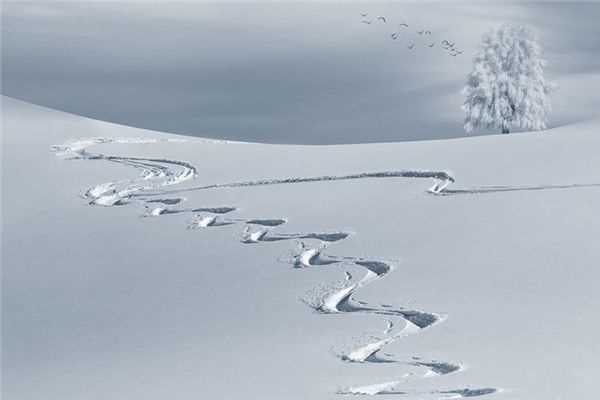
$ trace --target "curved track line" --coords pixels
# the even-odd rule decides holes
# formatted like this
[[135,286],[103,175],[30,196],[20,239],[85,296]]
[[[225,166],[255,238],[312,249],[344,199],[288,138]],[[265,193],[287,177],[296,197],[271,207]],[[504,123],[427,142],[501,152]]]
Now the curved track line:
[[384,359],[379,357],[378,354],[384,347],[403,337],[420,332],[420,328],[407,320],[406,324],[400,332],[383,338],[375,338],[375,341],[372,341],[362,346],[356,348],[346,353],[341,353],[338,355],[340,359],[344,361],[361,363],[368,362],[375,362],[379,363],[394,362],[393,360]]
[[394,262],[377,260],[358,257],[339,257],[323,254],[324,246],[309,248],[302,243],[298,253],[291,260],[292,266],[303,268],[319,265],[340,264],[354,264],[368,271],[358,283],[344,284],[340,287],[330,287],[310,299],[305,299],[305,303],[318,312],[327,314],[334,313],[342,313],[361,312],[400,317],[421,329],[426,328],[444,320],[444,315],[415,310],[410,310],[402,308],[395,309],[386,305],[386,307],[370,307],[363,303],[354,302],[353,296],[359,288],[366,286],[376,280],[384,277],[396,268]]
[[[81,195],[94,205],[111,206],[127,204],[132,198],[145,205],[147,217],[189,212],[194,213],[210,213],[195,215],[187,228],[192,229],[246,223],[241,241],[245,243],[258,243],[288,240],[312,239],[320,241],[320,246],[312,248],[301,242],[297,253],[288,261],[296,268],[305,268],[331,264],[344,265],[350,264],[366,269],[366,274],[355,283],[352,274],[346,270],[342,285],[327,288],[310,301],[304,301],[317,311],[324,314],[361,312],[404,319],[406,325],[397,333],[392,334],[394,323],[389,319],[383,336],[339,355],[343,361],[363,363],[368,362],[399,362],[377,355],[384,347],[403,337],[419,332],[444,320],[443,315],[388,305],[373,307],[362,301],[354,301],[353,296],[357,290],[389,274],[394,268],[394,263],[358,257],[339,257],[323,254],[326,244],[346,239],[352,232],[275,233],[270,229],[285,223],[287,219],[255,219],[225,218],[214,214],[224,214],[237,209],[233,207],[197,208],[174,209],[167,207],[179,204],[183,198],[153,198],[170,194],[216,189],[288,184],[381,178],[428,178],[434,180],[434,184],[428,191],[433,194],[455,194],[461,191],[446,191],[447,186],[455,181],[454,177],[447,171],[408,170],[358,173],[354,174],[255,180],[199,186],[169,190],[163,189],[196,178],[197,170],[192,164],[182,161],[158,158],[112,156],[87,151],[91,146],[110,143],[133,144],[148,144],[166,142],[186,142],[178,139],[115,138],[98,137],[78,140],[51,147],[56,154],[69,159],[102,160],[120,164],[140,170],[140,178],[102,183],[88,189]],[[411,394],[397,389],[401,380],[372,385],[353,387],[337,393],[370,395],[385,394]],[[417,359],[403,364],[428,369],[426,376],[444,375],[462,370],[460,365],[436,361],[426,362]],[[483,388],[425,392],[429,394],[458,397],[474,397],[495,392],[499,390]],[[249,227],[258,225],[258,230]]]
[[580,184],[547,185],[516,186],[484,186],[467,189],[443,190],[436,194],[444,196],[461,195],[471,195],[506,192],[529,191],[559,190],[581,188],[594,188],[600,187],[600,183],[593,183],[585,184]]
[[[130,166],[141,170],[140,178],[116,182],[103,183],[86,190],[83,196],[91,200],[89,204],[105,206],[123,205],[135,194],[168,186],[179,184],[196,177],[197,173],[196,168],[192,165],[182,161],[163,159],[106,156],[99,154],[92,159],[99,160],[104,160]],[[178,167],[174,170],[172,167]]]
[[308,177],[292,177],[277,179],[264,179],[198,186],[161,192],[160,194],[174,194],[204,190],[249,187],[273,185],[292,184],[318,182],[326,182],[348,180],[383,178],[427,178],[434,179],[435,183],[428,191],[432,193],[441,193],[451,183],[455,182],[455,179],[450,172],[444,171],[412,170],[401,170],[395,171],[368,172],[344,175],[331,175]]
[[[358,288],[363,287],[377,279],[381,278],[393,271],[394,263],[387,261],[376,260],[359,257],[340,257],[324,254],[325,245],[310,247],[303,242],[299,242],[299,246],[296,253],[287,262],[292,264],[294,268],[306,268],[325,265],[336,264],[346,265],[353,264],[367,270],[366,274],[358,283],[344,284],[337,288],[327,288],[324,293],[310,300],[304,299],[305,303],[318,312],[328,314],[350,312],[363,312],[401,317],[406,323],[400,332],[391,335],[394,325],[393,320],[387,320],[387,326],[384,332],[385,338],[378,338],[346,352],[337,352],[336,356],[344,361],[362,363],[368,362],[381,363],[393,363],[397,361],[377,355],[383,348],[402,338],[418,332],[444,320],[442,315],[415,310],[393,309],[391,305],[379,308],[369,307],[363,302],[354,303],[352,297]],[[433,376],[446,374],[459,371],[461,367],[454,364],[435,362],[430,363],[413,361],[403,363],[408,365],[428,368],[428,373],[424,376]],[[349,282],[353,277],[345,270],[345,282]]]
[[[190,209],[192,208],[175,209],[169,208],[166,206],[152,206],[147,203],[151,203],[151,201],[144,201],[145,205],[144,206],[146,210],[144,216],[154,216],[167,215],[187,213],[200,213],[221,214],[225,214],[238,210],[234,207],[205,207]],[[202,217],[202,215],[197,215],[193,218],[196,219]],[[232,224],[238,221],[233,220]]]
[[359,282],[339,287],[335,287],[324,288],[321,292],[317,293],[310,298],[302,299],[306,304],[317,312],[324,314],[353,313],[361,312],[391,317],[399,317],[413,324],[422,330],[444,321],[446,317],[445,315],[411,309],[397,308],[388,308],[370,307],[356,302],[352,297],[359,288],[363,287],[379,278],[375,273],[369,271]]
[[250,225],[273,227],[281,225],[288,221],[285,219],[251,219],[229,218],[224,218],[214,215],[205,215],[199,214],[194,217],[188,226],[189,229],[203,228],[207,227],[231,225],[239,223],[244,223]]
[[264,242],[273,242],[286,240],[303,239],[315,239],[324,242],[334,242],[342,240],[353,234],[350,232],[318,232],[296,233],[272,233],[272,231],[267,228],[261,228],[257,230],[253,230],[248,227],[242,232],[241,242],[246,244]]
[[[368,270],[363,278],[352,284],[352,275],[346,270],[344,279],[340,284],[321,287],[322,290],[310,299],[304,298],[303,301],[317,312],[327,314],[362,312],[402,318],[406,324],[399,332],[392,334],[394,324],[392,320],[387,320],[387,325],[383,333],[385,337],[373,337],[368,341],[347,351],[333,351],[334,355],[344,361],[354,363],[396,363],[428,370],[421,377],[426,378],[446,375],[462,371],[466,368],[461,364],[438,361],[422,361],[416,357],[411,361],[402,361],[394,360],[392,355],[385,353],[385,358],[379,355],[385,347],[400,339],[419,332],[445,320],[445,315],[402,308],[394,308],[388,304],[377,307],[369,307],[366,302],[354,301],[353,296],[358,289],[384,277],[395,269],[392,262],[358,257],[341,257],[324,254],[325,244],[315,247],[308,246],[301,241],[295,253],[286,261],[296,268],[307,268],[333,264],[340,265],[352,264]],[[372,395],[377,394],[392,394],[415,395],[398,389],[399,381],[356,387],[339,391],[338,394]],[[459,389],[461,390],[435,391],[425,393],[445,398],[449,396],[464,397],[475,397],[496,392],[498,389]],[[404,378],[413,377],[415,373],[409,373]],[[415,394],[422,397],[422,393]]]
[[90,204],[104,206],[124,205],[133,195],[143,191],[156,190],[162,187],[178,184],[196,177],[197,173],[196,168],[191,164],[183,161],[155,158],[125,157],[105,155],[101,153],[93,153],[87,150],[92,146],[102,144],[116,143],[123,144],[152,144],[159,143],[184,142],[184,140],[168,139],[124,138],[117,138],[95,137],[97,138],[80,139],[68,142],[62,145],[56,145],[51,148],[56,154],[68,159],[102,160],[132,167],[141,171],[140,178],[100,184],[88,189],[83,193],[84,197],[90,200]]
[[150,204],[151,203],[158,203],[166,205],[176,205],[180,203],[185,200],[182,198],[160,198],[158,199],[144,199],[145,202]]
[[350,395],[403,395],[415,399],[454,399],[478,397],[501,392],[501,390],[496,388],[479,388],[473,389],[469,388],[445,390],[435,390],[424,392],[413,391],[413,392],[400,389],[403,381],[398,380],[396,381],[391,381],[375,384],[360,386],[356,386],[338,390],[337,394]]

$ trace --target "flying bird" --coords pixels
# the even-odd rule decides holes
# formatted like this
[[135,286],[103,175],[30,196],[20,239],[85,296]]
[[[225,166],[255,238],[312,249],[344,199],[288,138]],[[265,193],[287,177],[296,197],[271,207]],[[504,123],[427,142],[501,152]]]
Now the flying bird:
[[387,22],[385,17],[383,16],[378,16],[377,19],[383,21],[385,23]]
[[415,44],[413,43],[412,43],[407,47],[411,50],[414,48]]
[[433,48],[435,44],[436,43],[432,43],[428,45],[428,47]]
[[373,21],[362,20],[361,23],[367,24],[371,24],[372,22]]
[[368,13],[362,13],[360,14],[363,18],[364,17],[368,16]]
[[425,31],[423,30],[416,32],[420,35],[423,35]]
[[398,25],[401,27],[405,27],[408,28],[408,24],[404,23]]
[[398,37],[398,33],[395,32],[390,35],[393,40],[396,40]]
[[426,35],[430,35],[433,33],[431,31],[427,30],[425,32]]

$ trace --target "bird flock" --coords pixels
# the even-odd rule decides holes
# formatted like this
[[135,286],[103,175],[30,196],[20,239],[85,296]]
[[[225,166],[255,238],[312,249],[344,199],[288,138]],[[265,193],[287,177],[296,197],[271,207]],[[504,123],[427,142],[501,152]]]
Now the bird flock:
[[[410,50],[416,49],[418,45],[422,47],[435,48],[439,48],[446,52],[449,55],[455,57],[463,54],[463,51],[458,49],[455,43],[445,39],[438,41],[432,37],[433,35],[432,31],[425,29],[416,30],[415,32],[420,40],[416,40],[410,35],[412,31],[407,23],[400,23],[394,31],[390,33],[390,37],[393,41],[406,37],[408,41],[406,47]],[[375,16],[371,17],[368,13],[361,13],[361,24],[370,25],[374,23],[379,24],[388,24],[388,18],[384,16]]]

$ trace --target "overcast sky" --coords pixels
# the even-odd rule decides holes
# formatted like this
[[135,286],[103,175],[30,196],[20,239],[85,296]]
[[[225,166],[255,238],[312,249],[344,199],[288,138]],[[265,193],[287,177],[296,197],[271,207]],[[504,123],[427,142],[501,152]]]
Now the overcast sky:
[[[552,127],[593,116],[600,105],[598,93],[588,88],[600,86],[600,4],[548,3],[402,3],[387,4],[275,3],[225,4],[209,3],[44,3],[4,2],[2,13],[2,94],[78,114],[127,125],[198,136],[268,142],[314,144],[412,140],[463,136],[460,90],[483,32],[505,21],[528,24],[538,29],[548,62],[548,77],[558,83],[559,89],[553,97]],[[453,42],[465,53],[454,58],[438,46],[443,38]],[[360,12],[387,16],[388,23],[361,24]],[[410,24],[398,40],[392,40],[389,35],[401,22]],[[425,29],[433,32],[425,42],[415,31]],[[406,49],[410,42],[417,44],[413,50]],[[425,45],[436,41],[434,49]]]

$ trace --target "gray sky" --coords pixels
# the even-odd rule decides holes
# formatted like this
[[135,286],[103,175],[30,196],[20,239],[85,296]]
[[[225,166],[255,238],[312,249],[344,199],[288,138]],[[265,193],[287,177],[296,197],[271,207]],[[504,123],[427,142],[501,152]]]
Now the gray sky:
[[[538,29],[549,62],[548,77],[558,83],[560,89],[553,97],[552,127],[592,116],[600,104],[596,91],[587,89],[600,86],[600,4],[550,3],[398,3],[390,4],[274,3],[227,4],[195,3],[41,3],[5,2],[2,12],[2,94],[86,116],[133,126],[190,135],[267,142],[322,144],[443,138],[463,136],[460,91],[482,33],[505,21],[530,24]],[[465,54],[453,58],[437,47],[443,38],[453,41]],[[387,16],[388,23],[361,24],[360,12]],[[439,43],[431,50],[414,31],[422,29],[432,30],[431,42]],[[409,23],[409,29],[395,42],[388,35],[401,22]],[[406,44],[415,41],[417,47],[409,52]]]

